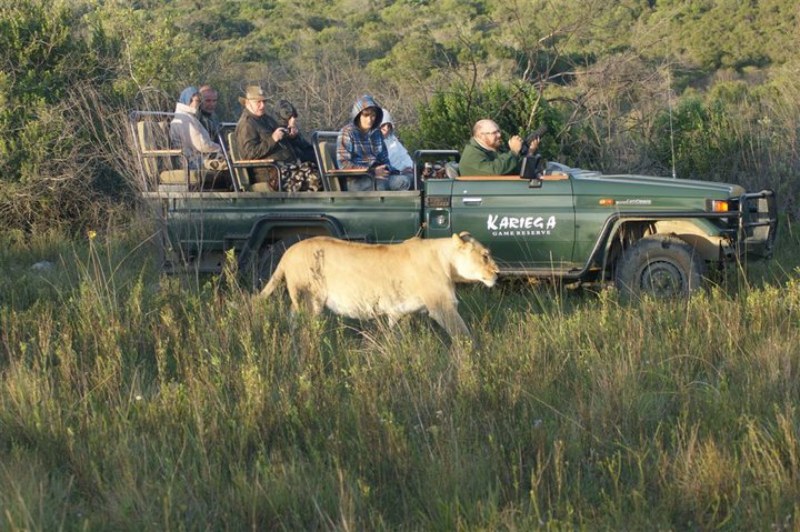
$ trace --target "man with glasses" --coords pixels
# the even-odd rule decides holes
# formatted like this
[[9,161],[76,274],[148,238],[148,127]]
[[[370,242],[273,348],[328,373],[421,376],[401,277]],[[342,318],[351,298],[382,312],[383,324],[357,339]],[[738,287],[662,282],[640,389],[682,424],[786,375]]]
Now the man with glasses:
[[[524,157],[522,153],[523,139],[517,135],[512,136],[508,143],[509,150],[504,149],[501,132],[498,126],[493,120],[483,119],[475,123],[472,130],[473,136],[463,150],[459,163],[459,173],[466,176],[481,175],[507,175],[518,174]],[[538,147],[539,139],[535,137],[530,144],[528,153],[533,153]]]
[[411,185],[411,177],[407,174],[402,174],[390,164],[388,151],[379,127],[384,113],[381,108],[370,95],[364,95],[355,102],[351,112],[351,122],[344,126],[338,135],[336,156],[339,169],[363,170],[365,174],[358,177],[348,178],[347,187],[348,191],[385,190],[408,190]]

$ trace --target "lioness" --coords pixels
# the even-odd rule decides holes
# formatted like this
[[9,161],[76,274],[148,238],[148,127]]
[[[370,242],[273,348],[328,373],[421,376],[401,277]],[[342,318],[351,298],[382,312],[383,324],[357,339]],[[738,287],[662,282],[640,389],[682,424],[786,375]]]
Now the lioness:
[[458,335],[469,336],[468,328],[457,311],[456,282],[482,282],[490,288],[496,283],[498,268],[488,250],[466,231],[448,238],[430,239],[412,238],[401,243],[390,245],[376,245],[344,241],[329,237],[316,237],[301,241],[288,248],[259,297],[268,297],[285,278],[294,313],[302,307],[317,315],[326,307],[334,312],[351,318],[368,319],[386,315],[390,326],[405,314],[425,310],[452,337]]

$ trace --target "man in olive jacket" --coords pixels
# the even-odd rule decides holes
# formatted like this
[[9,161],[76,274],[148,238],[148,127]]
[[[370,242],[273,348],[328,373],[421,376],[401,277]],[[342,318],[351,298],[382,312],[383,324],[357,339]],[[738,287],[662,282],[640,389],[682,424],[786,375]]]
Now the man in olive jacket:
[[[518,174],[524,157],[521,153],[523,142],[522,138],[516,134],[509,139],[509,150],[503,149],[501,132],[498,126],[493,120],[483,119],[475,123],[472,130],[473,136],[463,150],[459,163],[459,174],[466,176],[489,175],[507,175]],[[529,153],[533,153],[538,147],[539,139],[534,139],[530,144]]]
[[235,138],[239,151],[239,158],[248,160],[269,159],[280,161],[294,160],[295,156],[291,149],[281,143],[287,132],[285,128],[279,127],[275,119],[266,113],[266,95],[260,87],[256,86],[247,87],[245,96],[238,99],[244,108],[235,129]]
[[302,161],[293,144],[289,128],[280,126],[276,119],[266,112],[266,95],[259,86],[251,86],[246,89],[246,96],[238,98],[244,108],[235,129],[234,140],[238,149],[238,158],[242,160],[268,160],[271,164],[263,166],[257,166],[248,169],[250,184],[267,183],[267,190],[296,191],[319,190],[321,186],[316,166],[307,161]]

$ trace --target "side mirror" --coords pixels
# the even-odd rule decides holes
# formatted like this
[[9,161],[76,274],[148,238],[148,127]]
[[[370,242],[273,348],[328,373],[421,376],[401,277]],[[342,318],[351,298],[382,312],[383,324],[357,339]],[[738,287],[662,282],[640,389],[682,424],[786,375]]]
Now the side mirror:
[[530,180],[532,181],[531,185],[534,186],[533,181],[540,181],[540,177],[542,172],[543,159],[539,153],[530,156],[526,156],[523,160],[520,172],[520,178]]

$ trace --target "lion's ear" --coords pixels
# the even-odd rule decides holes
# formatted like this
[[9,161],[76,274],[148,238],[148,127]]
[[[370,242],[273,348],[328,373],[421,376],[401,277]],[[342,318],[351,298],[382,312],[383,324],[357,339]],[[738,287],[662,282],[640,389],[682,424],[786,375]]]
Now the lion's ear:
[[466,243],[470,243],[474,241],[475,240],[473,236],[467,231],[463,231],[461,232],[457,234],[459,235],[453,235],[458,237],[462,242]]

